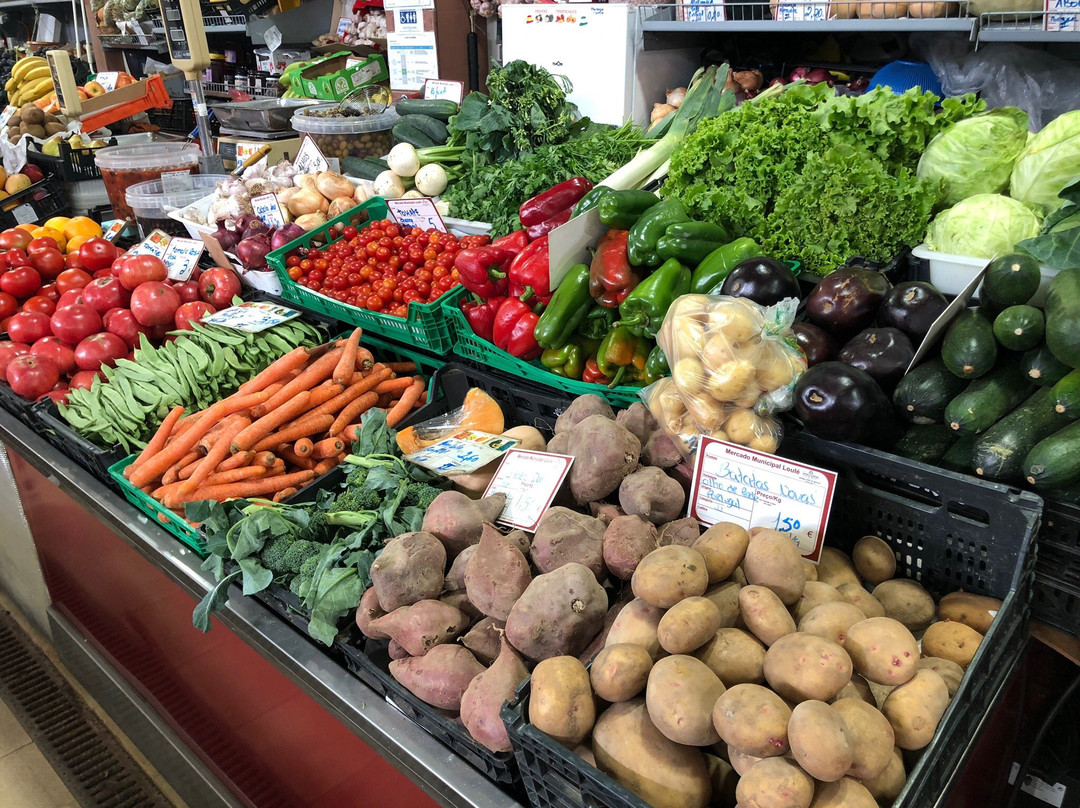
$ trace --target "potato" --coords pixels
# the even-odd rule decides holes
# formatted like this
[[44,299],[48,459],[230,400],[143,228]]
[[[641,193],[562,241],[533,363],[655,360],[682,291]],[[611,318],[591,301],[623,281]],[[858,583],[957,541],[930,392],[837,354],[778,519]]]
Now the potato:
[[616,416],[609,403],[599,395],[590,393],[576,397],[568,408],[558,416],[554,428],[554,434],[557,435],[571,431],[580,422],[591,415],[600,415],[608,419],[614,420]]
[[576,658],[568,656],[557,656],[542,660],[536,665],[531,678],[528,711],[530,724],[569,748],[573,748],[583,740],[593,728],[596,716],[596,708],[590,681],[590,674]]
[[918,670],[913,679],[895,688],[884,702],[882,711],[892,726],[896,737],[896,744],[902,749],[914,751],[923,748],[932,740],[939,722],[949,703],[948,688],[941,676],[930,669]]
[[733,581],[728,581],[709,587],[703,596],[713,602],[719,610],[722,628],[734,627],[740,615],[740,609],[738,601],[738,595],[741,585]]
[[832,547],[823,547],[818,564],[818,581],[832,585],[837,588],[844,583],[860,584],[858,576],[850,558],[844,552]]
[[725,690],[723,683],[704,663],[694,657],[686,655],[673,655],[657,660],[650,672],[646,690],[646,702],[651,720],[666,737],[675,742],[692,746],[704,746],[719,742],[719,737],[712,723],[713,706]]
[[662,648],[670,654],[687,654],[695,651],[715,636],[720,627],[721,620],[719,610],[713,602],[703,597],[691,597],[683,600],[676,604],[663,615],[658,626],[657,636]]
[[577,562],[591,570],[599,582],[607,576],[603,555],[603,538],[606,528],[600,520],[564,507],[556,506],[548,509],[539,522],[530,547],[530,556],[534,565],[542,573],[550,572],[570,562]]
[[923,657],[918,664],[918,669],[925,669],[932,670],[939,674],[946,683],[950,699],[954,697],[960,685],[964,675],[964,669],[953,661],[936,657]]
[[807,700],[829,701],[850,681],[852,672],[852,661],[843,647],[817,636],[795,633],[781,638],[768,649],[764,659],[763,670],[766,681],[778,694],[789,701],[800,702]]
[[712,719],[714,727],[725,743],[741,752],[761,758],[785,755],[789,751],[788,724],[792,714],[791,708],[775,692],[756,684],[738,684],[721,695],[712,709]]
[[818,581],[818,576],[817,565],[813,562],[803,557],[803,566],[807,581]]
[[636,596],[659,608],[669,608],[684,598],[703,595],[708,586],[708,575],[703,557],[694,549],[676,545],[657,548],[644,558],[638,566],[631,579],[632,590]]
[[817,784],[810,808],[878,808],[876,800],[862,783],[849,777],[845,777],[833,782]]
[[825,782],[833,782],[843,777],[853,763],[854,749],[848,729],[842,718],[829,704],[814,699],[799,703],[793,710],[788,727],[789,741],[794,758],[805,771],[816,779]]
[[611,520],[604,531],[602,541],[603,560],[610,573],[621,580],[629,580],[642,559],[658,546],[658,536],[656,528],[651,522],[634,515],[620,515]]
[[846,583],[840,585],[837,590],[844,600],[862,611],[867,618],[885,616],[885,610],[879,601],[859,584]]
[[953,592],[942,597],[938,604],[937,611],[938,619],[952,621],[963,624],[984,635],[988,632],[992,623],[1002,604],[1000,600],[985,596],[962,592]]
[[848,730],[854,753],[852,763],[846,774],[861,780],[872,779],[882,773],[889,764],[895,744],[894,732],[890,723],[878,709],[859,698],[848,698],[835,701],[832,705],[833,711],[842,719]]
[[840,700],[849,698],[860,699],[873,707],[877,708],[877,703],[870,685],[864,678],[857,674],[853,674],[851,679],[840,691],[836,696],[833,701],[833,704]]
[[709,641],[696,652],[695,656],[707,665],[728,688],[743,683],[760,683],[764,681],[763,668],[765,653],[765,646],[748,632],[734,628],[721,628]]
[[913,635],[899,622],[887,617],[876,617],[859,622],[849,628],[844,647],[850,655],[857,672],[870,681],[889,686],[901,685],[915,676],[919,655],[918,645]]
[[885,616],[901,622],[912,632],[922,631],[933,621],[936,610],[932,596],[917,582],[907,579],[896,579],[882,582],[874,588],[873,595],[882,605],[885,611]]
[[790,608],[796,622],[800,621],[812,610],[818,606],[830,602],[835,603],[844,602],[843,597],[835,587],[816,581],[808,580],[799,601]]
[[806,585],[806,572],[803,568],[803,560],[798,548],[790,537],[772,530],[764,530],[750,539],[742,565],[747,582],[759,586],[766,586],[774,592],[787,607],[797,603]]
[[774,757],[763,760],[756,764],[743,775],[737,784],[736,793],[739,808],[809,808],[814,792],[814,782],[810,775],[785,758]]
[[654,808],[706,808],[712,791],[704,756],[699,750],[670,741],[652,724],[644,699],[636,699],[612,705],[597,720],[593,733],[593,749],[597,767]]
[[577,503],[582,504],[602,499],[618,489],[624,478],[631,473],[638,463],[641,447],[640,442],[631,432],[604,415],[591,415],[578,423],[570,432],[566,452],[576,458],[569,472],[570,488]]
[[872,535],[861,538],[855,545],[852,552],[852,561],[859,576],[873,584],[878,584],[894,577],[896,569],[896,557],[890,545],[880,538]]
[[437,708],[456,711],[460,709],[461,699],[473,678],[483,672],[484,668],[467,649],[459,645],[448,644],[437,646],[423,656],[392,660],[389,664],[389,672],[399,683],[423,701]]
[[886,769],[875,778],[863,781],[863,785],[871,795],[883,805],[891,803],[901,792],[906,782],[906,776],[902,753],[899,747],[895,747]]
[[624,512],[630,515],[637,515],[657,525],[661,525],[676,519],[683,511],[686,504],[686,494],[681,485],[661,469],[651,466],[646,466],[624,477],[618,488],[619,503]]
[[868,687],[870,688],[876,706],[880,710],[888,696],[895,688],[894,686],[880,685],[882,684],[867,680]]
[[506,621],[506,636],[515,648],[531,660],[538,661],[554,656],[580,654],[603,627],[608,607],[607,595],[588,568],[572,562],[550,572],[536,577],[513,606]]
[[771,646],[779,639],[796,631],[795,623],[779,598],[772,590],[762,586],[748,585],[739,590],[739,602],[741,615],[750,631],[767,646]]
[[646,686],[653,663],[652,657],[643,646],[627,643],[604,646],[593,660],[589,670],[590,681],[594,692],[600,698],[613,703],[626,701],[638,695]]
[[709,771],[712,788],[712,799],[710,804],[714,806],[728,806],[735,805],[735,792],[739,776],[730,763],[717,756],[706,754],[706,761]]
[[751,755],[728,745],[726,748],[727,757],[732,766],[740,777],[744,775],[750,768],[763,759],[759,757]]
[[811,610],[798,624],[798,631],[819,636],[843,646],[848,629],[856,623],[860,622],[866,618],[862,611],[849,603],[824,603]]
[[969,666],[984,636],[966,624],[946,621],[934,623],[927,628],[922,638],[922,652],[929,656],[942,658],[954,662],[964,669]]
[[640,599],[634,599],[620,611],[611,627],[605,642],[605,647],[629,642],[644,647],[655,661],[662,654],[657,634],[659,622],[663,614],[662,610]]
[[706,378],[701,363],[693,356],[685,356],[679,358],[672,368],[672,377],[678,390],[685,395],[690,396],[702,391]]
[[370,570],[371,580],[378,596],[378,602],[387,613],[397,609],[420,601],[438,598],[443,589],[447,557],[446,549],[437,537],[428,532],[408,532],[390,540],[372,564]]

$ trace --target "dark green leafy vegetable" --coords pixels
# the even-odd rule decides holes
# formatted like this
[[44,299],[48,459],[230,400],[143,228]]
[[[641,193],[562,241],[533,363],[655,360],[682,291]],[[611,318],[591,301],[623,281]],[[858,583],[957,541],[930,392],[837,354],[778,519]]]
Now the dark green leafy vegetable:
[[1042,263],[1054,269],[1061,270],[1080,266],[1080,178],[1063,189],[1059,195],[1065,202],[1062,206],[1047,216],[1043,223],[1040,235],[1020,242],[1017,246],[1030,254]]

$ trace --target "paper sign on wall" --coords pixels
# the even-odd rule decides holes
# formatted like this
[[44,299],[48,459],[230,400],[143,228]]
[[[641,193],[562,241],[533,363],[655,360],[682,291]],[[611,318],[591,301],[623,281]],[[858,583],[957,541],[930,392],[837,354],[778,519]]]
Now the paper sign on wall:
[[460,105],[464,94],[464,83],[460,81],[433,79],[427,79],[424,84],[423,95],[424,100],[449,100]]
[[417,32],[413,33],[387,33],[388,60],[391,88],[397,90],[421,90],[426,79],[439,77],[438,59],[434,32]]
[[698,447],[693,475],[689,515],[708,526],[724,521],[732,522],[746,528],[763,527],[791,535],[804,558],[815,562],[819,559],[837,477],[834,472],[704,436]]
[[386,200],[386,204],[392,215],[402,227],[419,228],[425,231],[432,228],[442,232],[448,231],[432,200],[428,198],[416,198],[414,199],[402,199]]
[[305,135],[293,165],[299,174],[310,174],[328,170],[330,166],[320,149],[310,137]]
[[171,240],[170,236],[159,229],[155,229],[142,241],[132,247],[128,252],[129,255],[152,255],[163,259]]
[[282,227],[286,223],[275,194],[268,193],[251,197],[251,203],[253,211],[269,228]]
[[423,10],[416,8],[405,8],[391,11],[394,16],[394,29],[395,33],[416,33],[424,31],[424,23]]
[[162,259],[166,266],[169,279],[176,281],[185,281],[190,278],[202,255],[205,248],[202,241],[188,238],[175,237],[170,240]]
[[485,491],[484,497],[497,493],[505,493],[506,503],[496,522],[508,526],[534,532],[542,517],[553,501],[567,475],[574,460],[573,456],[517,449],[511,449],[506,455]]

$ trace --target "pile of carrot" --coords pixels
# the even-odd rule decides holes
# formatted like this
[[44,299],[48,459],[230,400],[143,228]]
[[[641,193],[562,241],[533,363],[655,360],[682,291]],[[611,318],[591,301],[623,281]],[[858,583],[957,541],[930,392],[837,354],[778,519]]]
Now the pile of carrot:
[[197,500],[260,497],[281,501],[342,461],[356,436],[362,414],[375,407],[386,408],[388,425],[396,426],[415,408],[426,403],[425,384],[413,362],[376,362],[370,351],[360,345],[362,331],[358,328],[346,339],[333,342],[325,352],[301,346],[284,355],[229,396],[200,412],[185,416],[182,407],[173,408],[145,448],[123,473],[129,482],[171,509],[181,509],[184,503]]

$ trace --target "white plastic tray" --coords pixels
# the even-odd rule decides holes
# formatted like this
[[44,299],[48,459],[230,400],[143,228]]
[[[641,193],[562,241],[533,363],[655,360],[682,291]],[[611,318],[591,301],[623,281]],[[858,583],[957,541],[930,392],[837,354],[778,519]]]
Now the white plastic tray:
[[[989,259],[969,256],[954,255],[933,251],[924,243],[912,249],[912,254],[917,258],[927,260],[929,264],[930,282],[945,294],[956,295],[963,290],[975,275],[987,264]],[[1031,300],[1031,305],[1042,306],[1045,300],[1048,284],[1059,271],[1045,266],[1041,266],[1042,279],[1039,289]]]

